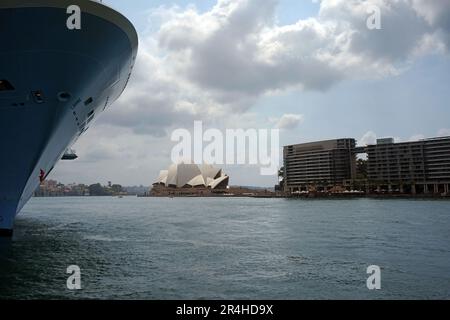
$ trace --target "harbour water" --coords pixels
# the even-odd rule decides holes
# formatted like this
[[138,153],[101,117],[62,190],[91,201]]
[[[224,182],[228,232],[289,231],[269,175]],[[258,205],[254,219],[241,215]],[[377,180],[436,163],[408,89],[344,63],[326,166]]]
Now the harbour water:
[[[7,299],[450,299],[450,201],[376,200],[366,199],[344,200],[301,200],[234,198],[106,198],[33,198],[17,219],[14,239],[0,242],[0,299]],[[82,290],[71,291],[66,288],[66,268],[72,264],[81,267]],[[381,290],[367,290],[367,268],[371,265],[381,266]]]

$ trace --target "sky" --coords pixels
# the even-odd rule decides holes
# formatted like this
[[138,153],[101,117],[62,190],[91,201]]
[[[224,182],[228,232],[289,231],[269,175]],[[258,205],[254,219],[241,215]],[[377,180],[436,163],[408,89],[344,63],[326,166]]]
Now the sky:
[[[129,84],[121,98],[97,120],[75,146],[79,159],[72,162],[60,162],[50,177],[64,183],[88,183],[112,181],[124,185],[151,185],[161,171],[171,164],[171,150],[177,144],[171,140],[171,133],[178,128],[193,129],[194,121],[203,121],[205,128],[232,129],[280,129],[280,146],[311,141],[348,137],[357,139],[359,145],[374,143],[379,137],[393,137],[398,141],[407,141],[450,134],[450,2],[438,0],[212,0],[151,1],[147,0],[108,0],[102,1],[121,12],[133,22],[139,34],[140,46],[135,69]],[[262,176],[258,166],[235,165],[223,167],[234,185],[259,186],[269,187],[277,183],[277,176]],[[366,22],[373,14],[373,5],[380,9],[381,29],[370,30]]]

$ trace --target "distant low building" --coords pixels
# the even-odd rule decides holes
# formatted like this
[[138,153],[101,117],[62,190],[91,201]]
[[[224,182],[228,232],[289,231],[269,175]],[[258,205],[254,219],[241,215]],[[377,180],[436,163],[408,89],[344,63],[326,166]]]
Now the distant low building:
[[168,170],[162,170],[158,178],[153,185],[154,187],[173,188],[177,189],[188,188],[198,188],[221,189],[227,189],[229,182],[229,176],[223,173],[222,169],[209,165],[186,164],[182,163],[183,164],[174,164],[169,167]]

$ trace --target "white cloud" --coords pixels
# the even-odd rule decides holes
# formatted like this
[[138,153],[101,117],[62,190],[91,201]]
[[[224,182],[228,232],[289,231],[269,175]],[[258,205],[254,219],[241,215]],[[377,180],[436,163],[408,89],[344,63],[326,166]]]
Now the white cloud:
[[361,139],[359,139],[358,144],[359,146],[363,146],[376,144],[377,136],[373,131],[369,131],[365,133]]
[[407,140],[409,142],[422,140],[426,138],[425,135],[421,134],[416,134],[412,136]]
[[276,123],[275,127],[279,129],[286,129],[284,130],[294,129],[298,127],[303,121],[304,120],[304,116],[300,114],[284,114],[281,118],[277,119],[273,119]]
[[[122,177],[119,163],[128,163],[145,171],[144,166],[152,164],[156,171],[166,166],[159,151],[170,148],[166,134],[175,128],[190,128],[194,120],[204,120],[206,125],[217,123],[233,126],[250,123],[253,128],[258,126],[251,114],[258,114],[258,110],[251,110],[259,99],[267,95],[281,94],[289,90],[307,90],[324,91],[338,83],[349,79],[380,78],[400,73],[410,65],[418,55],[447,51],[450,45],[449,2],[437,0],[322,0],[319,15],[287,25],[277,25],[276,8],[278,0],[218,0],[216,5],[208,11],[201,12],[193,7],[162,7],[152,11],[153,21],[161,21],[156,31],[140,36],[140,48],[135,69],[128,87],[121,98],[100,119],[96,125],[100,130],[95,131],[96,139],[84,139],[75,147],[89,159],[98,163],[95,168],[84,164],[86,175],[114,170]],[[382,9],[382,30],[369,31],[366,26],[367,7],[376,4]],[[300,115],[284,115],[276,124],[281,128],[293,128],[302,121]],[[376,133],[368,132],[360,140],[362,144],[376,142]],[[108,161],[100,157],[117,159],[115,164],[105,165]],[[137,170],[127,176],[140,176]],[[268,125],[260,119],[260,124]]]
[[420,16],[424,17],[427,22],[432,26],[447,29],[447,32],[450,26],[448,21],[450,14],[450,2],[445,0],[412,0],[412,6]]
[[78,159],[74,161],[60,161],[50,177],[65,183],[75,182],[86,183],[105,182],[109,180],[128,185],[137,184],[149,185],[160,169],[170,164],[170,153],[172,145],[164,138],[153,137],[148,135],[136,135],[131,129],[108,125],[98,123],[91,128],[80,139],[75,147]]
[[440,137],[443,137],[450,136],[450,129],[442,128],[444,129],[440,129],[438,132],[438,136]]
[[[195,120],[206,120],[225,119],[231,114],[243,114],[253,107],[258,99],[265,95],[295,89],[324,91],[344,79],[378,78],[399,73],[407,67],[417,55],[425,54],[432,50],[443,51],[450,28],[445,24],[449,5],[445,1],[403,0],[321,0],[319,15],[287,25],[278,25],[276,17],[277,0],[218,0],[215,6],[208,11],[201,12],[191,5],[185,9],[178,7],[161,7],[152,11],[152,17],[161,22],[157,31],[143,36],[134,75],[123,97],[106,116],[104,121],[115,125],[132,128],[136,133],[164,136],[171,127]],[[365,23],[369,16],[367,9],[373,5],[379,6],[382,14],[382,30],[369,30]]]

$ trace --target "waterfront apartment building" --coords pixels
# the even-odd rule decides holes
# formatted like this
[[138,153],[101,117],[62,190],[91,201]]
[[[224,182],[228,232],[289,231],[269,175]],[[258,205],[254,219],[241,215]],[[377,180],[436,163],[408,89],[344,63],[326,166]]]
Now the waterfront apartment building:
[[394,143],[393,139],[379,139],[376,145],[370,145],[365,148],[368,158],[368,179],[371,187],[371,191],[379,191],[410,193],[414,194],[418,193],[425,194],[431,193],[440,194],[448,194],[450,181],[450,137],[442,137],[402,143]]
[[343,139],[339,139],[285,146],[283,151],[284,167],[284,190],[288,192],[303,191],[308,191],[312,188],[319,190],[327,190],[334,187],[344,185],[345,181],[353,179],[356,173],[356,157],[354,152],[356,144],[356,140],[348,137]]

